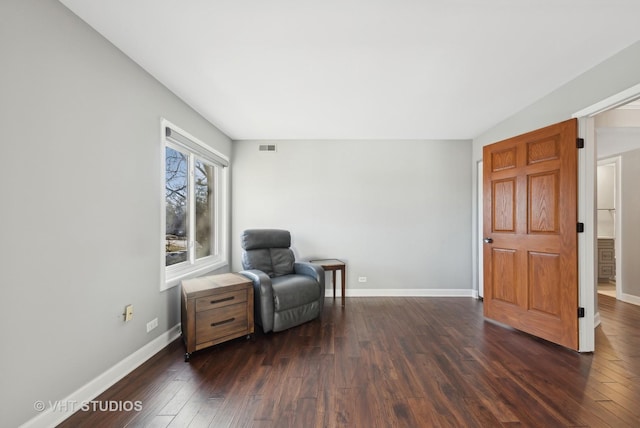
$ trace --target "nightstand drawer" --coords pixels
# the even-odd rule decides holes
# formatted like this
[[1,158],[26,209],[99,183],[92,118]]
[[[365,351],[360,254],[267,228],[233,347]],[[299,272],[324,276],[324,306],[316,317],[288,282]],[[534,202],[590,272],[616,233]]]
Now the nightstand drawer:
[[196,313],[196,344],[200,344],[218,339],[238,332],[247,330],[247,309],[245,304],[235,304]]
[[196,299],[195,310],[199,312],[221,307],[238,304],[239,303],[246,302],[247,298],[247,290],[239,290],[230,292],[216,294]]

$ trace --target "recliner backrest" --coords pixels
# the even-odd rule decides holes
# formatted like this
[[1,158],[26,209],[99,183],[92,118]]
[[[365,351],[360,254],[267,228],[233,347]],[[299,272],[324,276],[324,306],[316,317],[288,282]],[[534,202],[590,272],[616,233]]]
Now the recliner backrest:
[[241,244],[244,251],[242,255],[242,265],[245,270],[255,269],[263,271],[270,277],[276,277],[293,273],[295,257],[290,248],[291,238],[289,231],[276,229],[248,229],[243,232],[241,239]]

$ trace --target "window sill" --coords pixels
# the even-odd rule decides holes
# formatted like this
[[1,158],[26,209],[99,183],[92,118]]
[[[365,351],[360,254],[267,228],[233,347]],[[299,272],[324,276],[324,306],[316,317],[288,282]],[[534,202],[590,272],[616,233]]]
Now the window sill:
[[217,260],[205,264],[197,265],[192,265],[187,268],[171,273],[165,272],[165,281],[162,282],[160,291],[165,291],[178,285],[182,280],[200,276],[208,272],[216,270],[228,266],[228,260]]

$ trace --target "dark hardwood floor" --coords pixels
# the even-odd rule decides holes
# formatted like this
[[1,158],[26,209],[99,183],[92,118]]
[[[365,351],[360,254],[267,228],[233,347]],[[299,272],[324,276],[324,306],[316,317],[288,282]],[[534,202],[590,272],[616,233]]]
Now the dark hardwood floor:
[[184,347],[178,339],[95,400],[141,401],[141,411],[103,412],[77,412],[59,427],[416,427],[488,427],[511,426],[540,427],[640,427],[640,308],[600,295],[601,325],[596,332],[596,353],[579,354],[483,319],[481,302],[470,298],[349,298],[344,309],[339,300],[327,299],[322,318],[285,332],[265,335],[258,331],[253,341],[240,339],[194,353],[189,364],[183,361]]

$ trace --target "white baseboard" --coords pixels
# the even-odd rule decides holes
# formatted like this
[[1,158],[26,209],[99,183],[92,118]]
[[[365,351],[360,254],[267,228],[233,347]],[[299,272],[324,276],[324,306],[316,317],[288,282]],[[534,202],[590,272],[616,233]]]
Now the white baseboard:
[[21,428],[44,428],[55,427],[81,408],[82,403],[89,402],[127,375],[180,336],[182,326],[178,324],[121,361],[68,396],[56,401],[62,405],[52,407],[51,403],[43,404],[46,409],[39,414],[22,425]]
[[[477,291],[470,289],[346,289],[346,297],[477,297]],[[333,291],[329,286],[326,289],[325,297],[333,297]],[[341,290],[336,289],[336,297],[341,297]]]
[[601,323],[601,319],[599,311],[595,313],[594,318],[594,328],[597,328]]
[[624,293],[623,292],[620,296],[620,300],[624,302],[636,305],[640,305],[640,297]]

